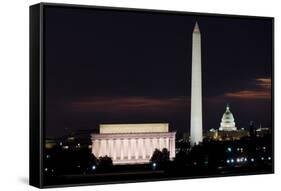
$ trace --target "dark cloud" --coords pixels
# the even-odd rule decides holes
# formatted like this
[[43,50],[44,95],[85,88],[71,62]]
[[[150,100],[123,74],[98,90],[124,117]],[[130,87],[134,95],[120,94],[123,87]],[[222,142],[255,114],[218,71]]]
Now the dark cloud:
[[111,98],[101,97],[94,97],[90,98],[82,99],[69,103],[69,108],[77,112],[107,112],[111,113],[126,112],[138,112],[142,113],[149,112],[157,112],[158,114],[162,112],[168,113],[187,109],[187,105],[189,105],[190,100],[186,98],[181,97],[163,98],[158,98],[152,97],[154,98],[144,97],[115,97]]
[[269,78],[258,78],[254,81],[256,82],[255,84],[257,87],[252,90],[242,90],[235,92],[231,92],[223,94],[226,96],[226,97],[244,99],[271,99],[271,79]]

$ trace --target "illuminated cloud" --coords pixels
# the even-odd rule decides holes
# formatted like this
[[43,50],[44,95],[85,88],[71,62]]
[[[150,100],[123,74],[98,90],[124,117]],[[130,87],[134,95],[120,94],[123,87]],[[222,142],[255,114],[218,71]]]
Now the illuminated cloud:
[[271,89],[271,79],[269,78],[257,78],[256,81],[258,86],[259,86],[265,89]]
[[108,112],[125,111],[129,112],[132,111],[132,112],[136,111],[140,112],[145,111],[143,112],[150,111],[158,112],[167,111],[176,111],[185,107],[187,107],[188,99],[183,97],[161,98],[139,97],[99,97],[87,98],[81,101],[75,101],[71,103],[71,107],[77,111],[87,111]]
[[252,90],[241,90],[241,91],[225,93],[224,95],[227,97],[231,98],[235,98],[252,99],[271,99],[271,79],[269,78],[256,78],[255,81],[256,88],[255,88]]
[[271,97],[271,93],[268,91],[257,91],[243,90],[245,91],[241,91],[230,93],[226,93],[225,96],[233,98],[237,98],[254,99],[270,99]]

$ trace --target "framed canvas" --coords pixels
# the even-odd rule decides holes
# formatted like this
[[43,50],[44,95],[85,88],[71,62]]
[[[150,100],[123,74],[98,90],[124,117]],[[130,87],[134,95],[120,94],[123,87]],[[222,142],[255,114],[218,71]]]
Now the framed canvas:
[[30,184],[39,188],[66,186],[134,182],[209,177],[217,177],[274,173],[274,101],[273,97],[274,51],[274,19],[270,17],[242,16],[136,9],[42,3],[30,6]]

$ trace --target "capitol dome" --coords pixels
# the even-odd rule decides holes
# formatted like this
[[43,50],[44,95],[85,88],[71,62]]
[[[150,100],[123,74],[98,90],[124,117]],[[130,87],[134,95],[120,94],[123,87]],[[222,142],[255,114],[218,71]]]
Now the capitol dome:
[[233,115],[230,110],[229,104],[228,106],[227,104],[226,109],[225,113],[224,113],[221,121],[219,130],[222,131],[235,131],[238,129],[235,127],[235,123]]

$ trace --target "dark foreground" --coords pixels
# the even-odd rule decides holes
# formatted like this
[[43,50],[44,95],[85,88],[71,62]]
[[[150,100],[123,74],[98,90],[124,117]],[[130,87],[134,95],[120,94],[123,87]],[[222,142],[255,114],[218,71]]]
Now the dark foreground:
[[169,161],[169,152],[164,149],[160,151],[155,150],[149,164],[129,165],[113,165],[110,157],[105,156],[98,159],[93,156],[88,148],[82,149],[71,149],[71,147],[64,149],[58,147],[51,150],[46,150],[46,160],[44,160],[44,170],[43,183],[45,187],[60,186],[67,186],[93,184],[100,184],[128,182],[151,181],[194,178],[232,176],[274,173],[274,158],[272,144],[272,136],[270,135],[261,138],[253,137],[246,138],[238,141],[229,141],[225,142],[219,141],[205,141],[202,145],[194,146],[191,150],[188,145],[182,144],[177,144],[178,151],[173,161]]
[[45,180],[44,184],[50,186],[57,185],[66,186],[85,184],[99,184],[128,182],[151,181],[183,179],[193,178],[212,177],[232,176],[243,175],[264,174],[273,173],[273,169],[271,164],[254,165],[248,166],[239,167],[235,166],[231,167],[219,167],[215,169],[206,167],[192,167],[188,166],[176,167],[172,167],[172,161],[170,164],[171,166],[164,169],[154,169],[150,168],[150,164],[146,165],[113,166],[111,170],[107,172],[102,172],[79,174],[73,174],[50,176],[45,176]]

